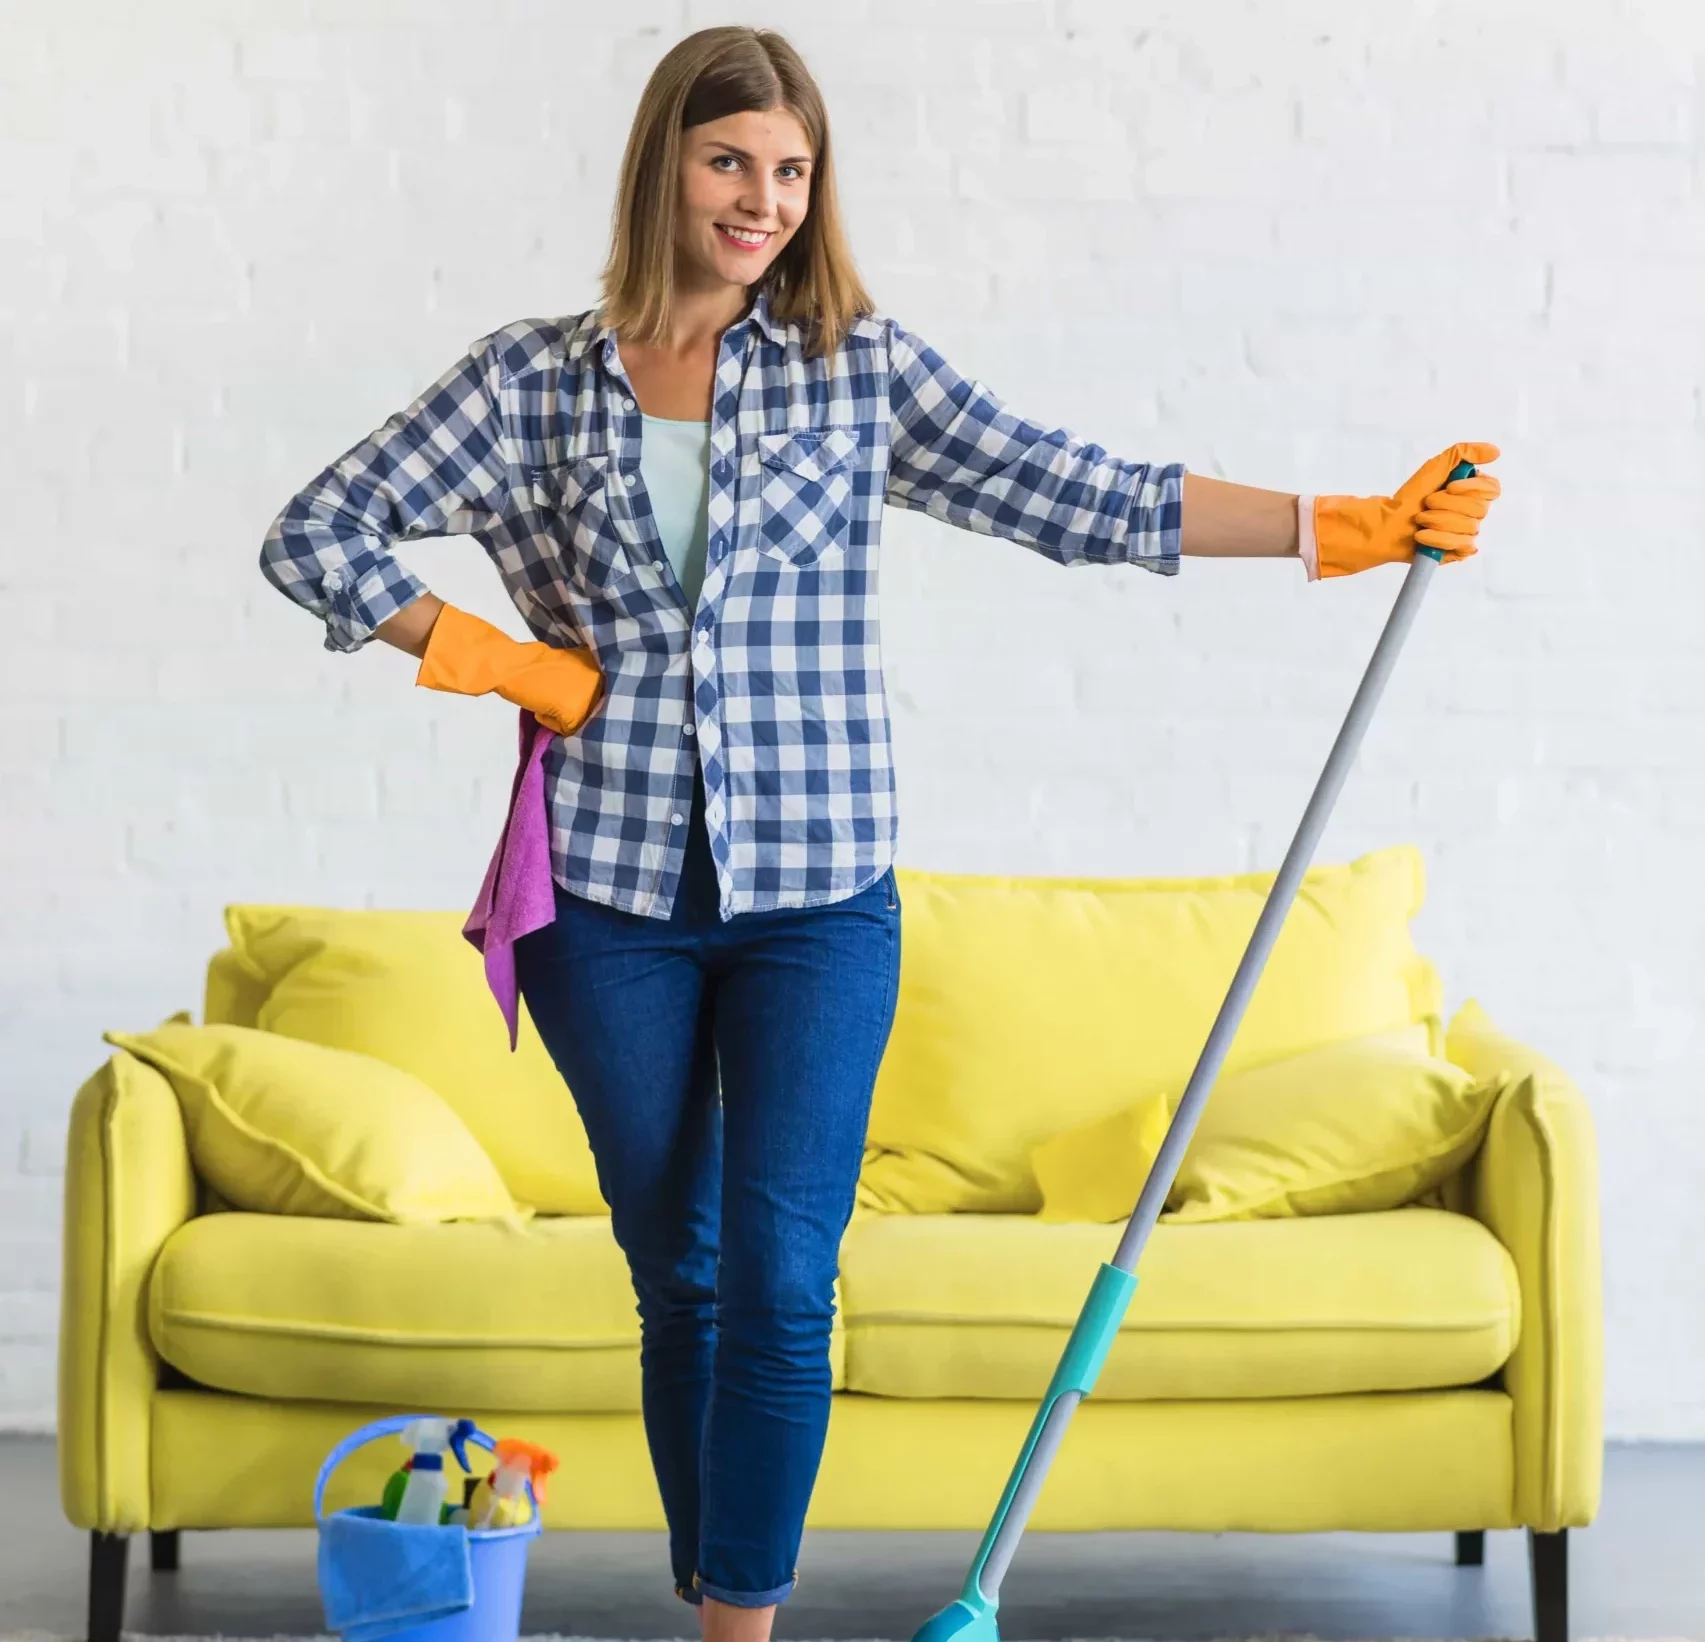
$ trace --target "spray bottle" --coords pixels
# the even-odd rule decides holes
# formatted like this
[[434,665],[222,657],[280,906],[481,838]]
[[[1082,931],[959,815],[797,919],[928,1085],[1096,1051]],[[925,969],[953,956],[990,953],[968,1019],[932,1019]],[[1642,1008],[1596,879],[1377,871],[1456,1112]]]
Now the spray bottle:
[[[448,1487],[443,1456],[450,1449],[464,1470],[469,1469],[464,1443],[475,1428],[471,1420],[427,1417],[413,1421],[401,1434],[402,1443],[412,1450],[412,1457],[402,1471],[394,1474],[386,1490],[386,1505],[396,1498],[394,1520],[400,1524],[439,1525]],[[398,1477],[404,1478],[399,1495],[397,1488]]]
[[530,1483],[534,1500],[544,1504],[547,1478],[558,1467],[558,1457],[549,1451],[519,1439],[501,1439],[495,1444],[496,1468],[475,1489],[468,1505],[467,1524],[472,1529],[496,1530],[524,1525],[532,1519],[532,1505],[527,1494]]

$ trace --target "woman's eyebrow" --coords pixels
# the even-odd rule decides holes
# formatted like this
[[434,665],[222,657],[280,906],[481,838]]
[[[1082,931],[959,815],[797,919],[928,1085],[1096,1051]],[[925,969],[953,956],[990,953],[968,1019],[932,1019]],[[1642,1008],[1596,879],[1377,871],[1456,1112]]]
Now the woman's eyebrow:
[[[719,140],[713,140],[717,146],[748,162],[754,161],[753,155],[735,145]],[[807,155],[797,155],[775,161],[777,165],[787,164],[798,165],[811,163],[811,157]]]

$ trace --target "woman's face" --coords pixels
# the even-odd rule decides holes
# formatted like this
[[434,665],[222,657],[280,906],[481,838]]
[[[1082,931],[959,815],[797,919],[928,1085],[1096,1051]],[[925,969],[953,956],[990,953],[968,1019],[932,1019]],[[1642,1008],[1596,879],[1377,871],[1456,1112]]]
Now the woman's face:
[[812,166],[810,142],[797,118],[783,108],[738,113],[688,128],[682,134],[676,263],[694,284],[750,286],[762,276],[805,219],[809,202]]

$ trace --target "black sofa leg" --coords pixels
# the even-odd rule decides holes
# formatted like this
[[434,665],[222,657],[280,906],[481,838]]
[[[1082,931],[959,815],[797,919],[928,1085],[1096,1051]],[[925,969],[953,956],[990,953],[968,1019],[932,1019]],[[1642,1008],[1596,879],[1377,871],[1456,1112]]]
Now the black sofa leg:
[[119,1642],[124,1614],[129,1537],[92,1531],[90,1539],[88,1642]]
[[1485,1555],[1485,1531],[1457,1531],[1455,1538],[1455,1565],[1459,1567],[1479,1567],[1484,1565]]
[[1568,1611],[1567,1532],[1545,1533],[1529,1530],[1530,1562],[1532,1581],[1535,1642],[1567,1642],[1569,1631]]
[[153,1572],[178,1572],[180,1564],[180,1539],[178,1530],[162,1530],[150,1532],[150,1567]]

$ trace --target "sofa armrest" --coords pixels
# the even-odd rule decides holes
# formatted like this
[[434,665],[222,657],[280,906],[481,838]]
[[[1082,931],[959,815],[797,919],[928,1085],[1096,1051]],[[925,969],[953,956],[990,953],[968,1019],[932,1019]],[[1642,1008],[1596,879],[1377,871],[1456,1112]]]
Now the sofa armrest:
[[1580,1091],[1555,1064],[1498,1031],[1477,1003],[1469,1002],[1452,1021],[1447,1038],[1447,1058],[1479,1077],[1505,1077],[1482,1145],[1463,1182],[1468,1210],[1495,1234],[1514,1260],[1520,1283],[1522,1314],[1519,1341],[1503,1375],[1514,1404],[1515,1513],[1521,1524],[1546,1533],[1588,1524],[1600,1502],[1603,1452],[1603,1335],[1597,1150],[1590,1111]]
[[58,1384],[58,1451],[62,1507],[73,1525],[117,1534],[149,1527],[152,1405],[159,1365],[147,1329],[147,1287],[156,1257],[169,1235],[196,1213],[196,1189],[179,1102],[164,1076],[126,1052],[118,1050],[79,1090],[71,1110],[65,1180],[63,1261]]

